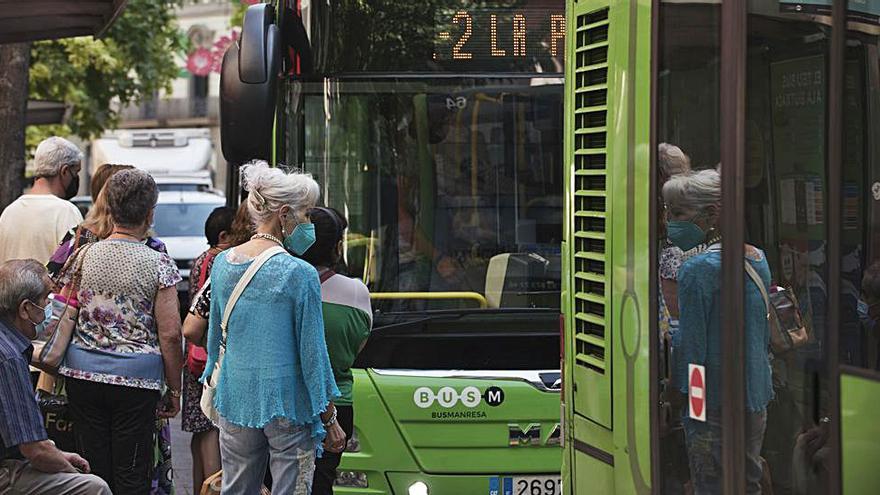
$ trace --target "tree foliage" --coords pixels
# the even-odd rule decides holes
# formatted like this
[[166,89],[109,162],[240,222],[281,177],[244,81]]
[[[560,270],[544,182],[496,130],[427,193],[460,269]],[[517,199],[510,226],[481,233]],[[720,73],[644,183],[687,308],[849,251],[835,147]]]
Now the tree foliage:
[[123,12],[103,38],[82,37],[34,43],[32,47],[29,88],[30,98],[65,102],[71,108],[65,126],[45,126],[29,128],[27,137],[29,148],[48,134],[75,134],[84,139],[91,138],[117,123],[119,110],[125,105],[151,99],[158,90],[170,90],[171,82],[180,74],[176,56],[185,53],[186,41],[176,24],[175,8],[181,4],[180,0],[129,0]]

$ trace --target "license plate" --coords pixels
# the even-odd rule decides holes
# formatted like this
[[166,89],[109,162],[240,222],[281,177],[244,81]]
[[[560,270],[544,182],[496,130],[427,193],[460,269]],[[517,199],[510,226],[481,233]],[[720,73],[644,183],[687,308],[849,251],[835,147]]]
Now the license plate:
[[560,495],[562,491],[561,482],[561,477],[558,475],[536,475],[532,476],[501,476],[490,479],[489,495]]

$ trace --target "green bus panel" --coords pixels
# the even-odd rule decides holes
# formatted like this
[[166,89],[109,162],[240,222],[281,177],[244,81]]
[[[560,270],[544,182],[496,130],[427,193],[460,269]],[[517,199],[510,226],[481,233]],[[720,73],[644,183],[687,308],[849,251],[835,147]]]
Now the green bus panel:
[[[649,255],[650,164],[651,2],[646,0],[590,0],[568,2],[567,31],[565,124],[566,182],[565,266],[566,284],[563,306],[566,316],[566,423],[569,434],[564,469],[570,493],[597,493],[597,483],[612,493],[648,493],[650,489],[650,373],[649,276],[652,264]],[[613,456],[613,466],[602,460]]]
[[880,395],[880,381],[845,374],[841,376],[841,435],[843,494],[848,495],[872,495],[877,493],[880,486],[880,422],[878,413],[877,400]]

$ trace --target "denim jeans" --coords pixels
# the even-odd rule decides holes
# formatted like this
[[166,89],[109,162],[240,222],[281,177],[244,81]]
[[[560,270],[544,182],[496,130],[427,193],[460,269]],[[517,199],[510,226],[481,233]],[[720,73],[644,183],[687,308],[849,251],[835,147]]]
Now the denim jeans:
[[[685,416],[684,421],[688,459],[695,495],[713,495],[721,492],[722,468],[721,450],[722,432],[719,415],[707,414],[707,422],[700,422]],[[746,494],[751,495],[758,495],[762,494],[761,483],[763,469],[760,456],[766,425],[767,416],[765,411],[746,414],[745,422],[746,430],[746,463]]]
[[310,495],[315,463],[315,452],[316,446],[308,427],[293,424],[285,418],[276,418],[262,428],[243,427],[230,423],[221,417],[219,422],[221,455],[223,472],[222,493],[232,495],[247,495],[259,493],[266,469],[267,458],[273,479],[273,493],[297,495]]

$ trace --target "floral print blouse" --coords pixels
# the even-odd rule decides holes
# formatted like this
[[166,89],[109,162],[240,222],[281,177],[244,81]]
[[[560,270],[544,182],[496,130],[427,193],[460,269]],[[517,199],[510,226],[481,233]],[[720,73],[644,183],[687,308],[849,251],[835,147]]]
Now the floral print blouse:
[[[68,377],[109,384],[159,390],[164,380],[164,371],[154,310],[155,301],[159,290],[175,286],[181,279],[174,261],[166,254],[155,251],[142,243],[115,239],[107,239],[79,249],[73,256],[80,257],[70,264],[76,267],[82,262],[81,281],[76,288],[80,309],[77,327],[60,373]],[[61,276],[61,284],[68,284],[75,268],[68,268]]]
[[[83,226],[78,226],[71,229],[65,236],[50,259],[46,266],[50,277],[54,279],[58,276],[73,253],[75,246],[84,246],[89,243],[101,241],[93,232]],[[157,238],[153,237],[149,237],[144,241],[145,245],[158,252],[163,253],[168,253],[165,244]]]

